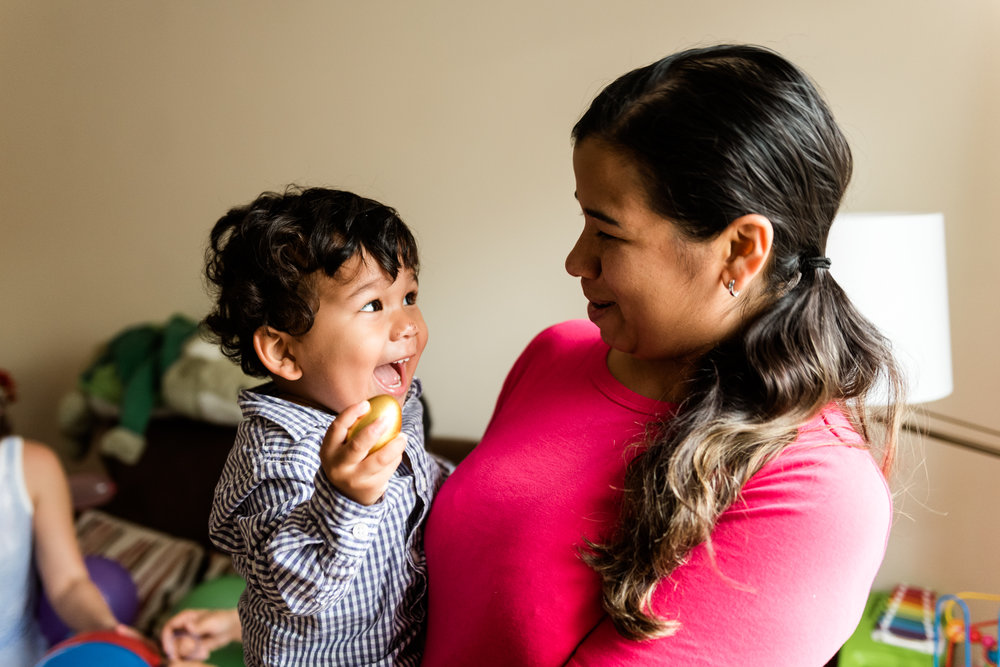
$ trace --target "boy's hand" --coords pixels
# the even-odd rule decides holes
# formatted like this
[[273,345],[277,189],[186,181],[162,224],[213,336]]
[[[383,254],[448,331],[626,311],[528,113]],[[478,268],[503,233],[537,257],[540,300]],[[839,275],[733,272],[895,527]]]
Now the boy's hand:
[[372,505],[380,499],[388,485],[389,480],[401,462],[407,438],[401,433],[377,451],[369,455],[369,451],[389,425],[387,419],[381,418],[356,433],[353,439],[346,440],[347,430],[370,409],[367,400],[344,409],[328,428],[320,452],[321,465],[328,480],[345,496],[362,505]]

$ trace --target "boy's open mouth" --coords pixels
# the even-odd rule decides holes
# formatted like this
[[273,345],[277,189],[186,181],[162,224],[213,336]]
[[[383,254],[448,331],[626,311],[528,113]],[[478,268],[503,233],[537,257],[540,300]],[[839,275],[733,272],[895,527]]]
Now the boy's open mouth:
[[374,371],[374,376],[376,380],[381,386],[390,391],[400,389],[403,385],[403,377],[405,364],[409,361],[409,357],[378,366]]

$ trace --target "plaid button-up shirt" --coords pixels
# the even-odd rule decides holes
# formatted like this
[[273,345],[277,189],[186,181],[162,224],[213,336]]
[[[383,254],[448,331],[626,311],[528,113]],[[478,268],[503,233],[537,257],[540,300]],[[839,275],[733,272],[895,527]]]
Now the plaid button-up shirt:
[[278,398],[268,386],[241,393],[239,401],[244,417],[215,492],[209,527],[213,544],[232,556],[234,567],[246,580],[247,588],[239,603],[246,665],[418,665],[426,614],[426,568],[423,550],[423,525],[433,496],[446,476],[446,467],[425,453],[419,380],[414,379],[403,410],[403,431],[408,439],[404,460],[391,479],[383,499],[367,507],[342,496],[325,477],[319,461],[320,444],[335,415]]

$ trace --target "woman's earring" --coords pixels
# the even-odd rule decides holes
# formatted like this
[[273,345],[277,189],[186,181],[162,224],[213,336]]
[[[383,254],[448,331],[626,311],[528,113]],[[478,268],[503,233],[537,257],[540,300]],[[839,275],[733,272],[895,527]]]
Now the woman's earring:
[[735,279],[731,279],[728,284],[728,290],[732,297],[737,297],[741,292],[735,289]]

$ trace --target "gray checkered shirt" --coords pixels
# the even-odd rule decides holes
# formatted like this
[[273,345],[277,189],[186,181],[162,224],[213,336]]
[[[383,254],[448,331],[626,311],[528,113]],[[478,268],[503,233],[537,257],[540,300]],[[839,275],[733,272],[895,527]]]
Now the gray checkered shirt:
[[407,435],[406,458],[395,473],[382,500],[368,507],[342,496],[323,475],[318,454],[322,439],[334,415],[275,397],[271,385],[240,393],[239,401],[244,417],[217,486],[209,523],[210,537],[218,548],[232,556],[234,567],[248,582],[239,604],[246,664],[251,667],[259,665],[418,665],[426,616],[426,567],[423,549],[423,525],[432,499],[447,472],[424,448],[420,381],[414,379],[403,410],[403,432]]

